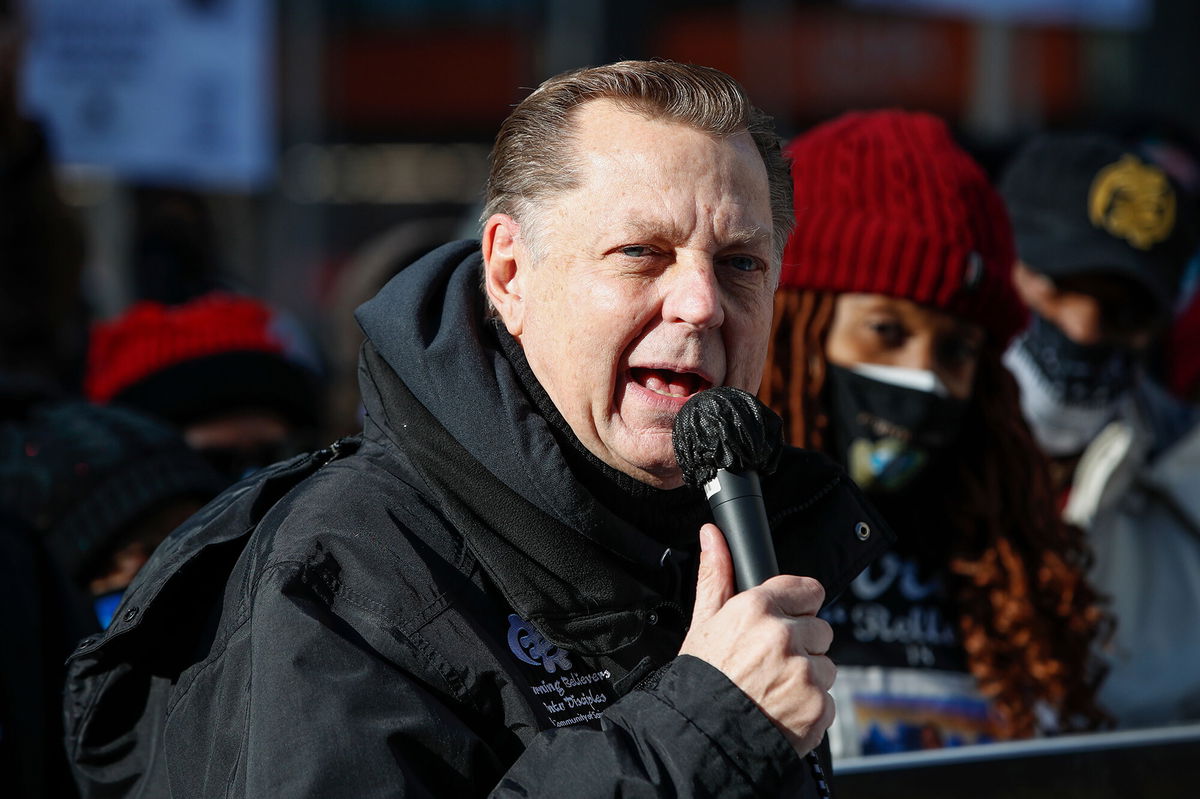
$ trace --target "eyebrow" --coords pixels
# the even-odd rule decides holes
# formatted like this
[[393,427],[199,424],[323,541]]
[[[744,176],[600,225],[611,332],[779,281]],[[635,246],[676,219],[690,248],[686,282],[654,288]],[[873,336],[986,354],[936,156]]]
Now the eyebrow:
[[757,225],[752,227],[741,227],[733,229],[725,236],[726,246],[739,245],[770,246],[772,236]]
[[[686,238],[684,231],[672,222],[651,218],[625,222],[620,228],[620,235],[636,238],[662,239],[674,242]],[[719,238],[718,245],[720,249],[741,246],[768,247],[771,243],[772,236],[760,226],[739,226],[726,231]]]

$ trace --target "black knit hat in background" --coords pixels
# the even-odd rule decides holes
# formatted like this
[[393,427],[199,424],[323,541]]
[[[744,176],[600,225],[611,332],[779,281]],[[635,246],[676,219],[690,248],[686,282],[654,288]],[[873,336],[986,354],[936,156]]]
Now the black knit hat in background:
[[171,500],[189,498],[207,502],[228,484],[202,456],[188,447],[177,432],[162,423],[125,408],[96,406],[82,402],[62,402],[35,408],[24,423],[0,424],[0,509],[23,520],[45,535],[47,546],[69,576],[78,581],[105,556],[129,526]]
[[1191,206],[1163,170],[1140,159],[1114,139],[1100,134],[1041,134],[1030,140],[1008,164],[999,185],[1012,219],[1019,258],[1032,269],[1053,279],[1088,273],[1107,273],[1127,277],[1147,290],[1165,313],[1174,306],[1183,270],[1195,246],[1195,221]]

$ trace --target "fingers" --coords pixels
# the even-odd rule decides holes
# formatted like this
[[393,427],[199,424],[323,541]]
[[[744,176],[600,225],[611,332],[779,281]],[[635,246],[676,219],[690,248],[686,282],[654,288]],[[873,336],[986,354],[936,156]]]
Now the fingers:
[[679,652],[696,657],[718,668],[771,718],[800,754],[816,746],[833,719],[833,701],[829,693],[836,679],[836,666],[826,654],[834,638],[831,626],[816,616],[825,594],[819,582],[806,577],[782,576],[736,595],[732,560],[721,530],[709,523],[701,529],[701,554],[692,624]]
[[836,666],[831,659],[826,656],[811,655],[806,658],[807,682],[822,692],[827,693],[831,690],[836,680],[837,672]]
[[792,651],[800,654],[819,655],[825,655],[832,644],[833,638],[833,632],[831,626],[823,620],[812,616],[808,616],[788,620],[792,632],[791,645]]
[[814,616],[820,609],[825,597],[824,587],[814,578],[791,575],[782,575],[771,579],[753,590],[763,592],[781,614],[794,617]]
[[800,697],[798,716],[793,719],[793,724],[782,728],[798,753],[804,755],[817,746],[835,719],[836,705],[829,691],[833,685],[836,669],[827,657],[812,657],[806,659],[806,688],[793,688],[793,695]]
[[705,524],[700,531],[701,550],[696,597],[693,611],[692,622],[693,627],[709,619],[717,613],[734,594],[734,580],[732,560],[725,540],[720,530],[714,524]]
[[820,744],[821,739],[832,725],[836,716],[836,706],[832,697],[827,693],[823,693],[821,697],[822,701],[821,713],[816,723],[811,728],[811,742],[806,742],[803,753],[806,754]]
[[836,673],[836,668],[827,653],[833,639],[832,629],[828,623],[815,617],[778,619],[774,625],[762,630],[760,636],[769,648],[776,650],[786,657],[811,661],[800,668],[811,672],[812,684],[829,691]]

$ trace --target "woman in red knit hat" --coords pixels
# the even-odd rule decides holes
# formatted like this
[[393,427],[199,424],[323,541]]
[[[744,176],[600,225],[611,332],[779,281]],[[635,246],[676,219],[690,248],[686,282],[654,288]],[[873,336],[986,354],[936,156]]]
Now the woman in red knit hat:
[[830,732],[835,753],[844,756],[1030,736],[1042,730],[1092,728],[1105,723],[1094,697],[1102,674],[1093,650],[1108,621],[1084,576],[1089,555],[1080,532],[1059,522],[1045,464],[1021,418],[1015,384],[1001,364],[1000,355],[1025,318],[1011,285],[1012,235],[1002,202],[980,169],[953,141],[944,123],[926,114],[883,111],[845,115],[797,139],[787,149],[793,161],[796,225],[786,251],[762,399],[783,416],[791,443],[824,451],[841,463],[876,502],[898,532],[898,547],[871,567],[823,614],[834,627],[839,716]]

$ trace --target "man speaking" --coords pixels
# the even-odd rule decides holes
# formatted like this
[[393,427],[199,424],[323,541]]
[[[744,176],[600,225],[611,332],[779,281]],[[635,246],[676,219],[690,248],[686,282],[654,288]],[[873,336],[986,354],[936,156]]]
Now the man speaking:
[[[882,525],[845,477],[817,456],[791,450],[763,487],[783,575],[735,596],[731,558],[700,491],[683,485],[671,442],[673,418],[689,396],[718,385],[756,391],[764,362],[781,254],[791,223],[790,177],[773,130],[732,79],[716,70],[663,62],[625,62],[558,75],[534,91],[503,124],[493,152],[482,241],[447,244],[402,272],[357,313],[366,337],[359,374],[367,415],[361,445],[303,479],[273,504],[236,551],[197,633],[180,634],[181,607],[204,593],[205,567],[237,539],[228,511],[206,511],[175,534],[132,592],[112,629],[75,656],[67,706],[79,705],[67,739],[84,794],[190,797],[737,796],[817,795],[805,760],[832,720],[830,630],[816,615],[826,590],[839,591],[883,546]],[[117,673],[148,696],[140,719],[100,675]],[[163,644],[156,622],[181,655],[141,654]]]

